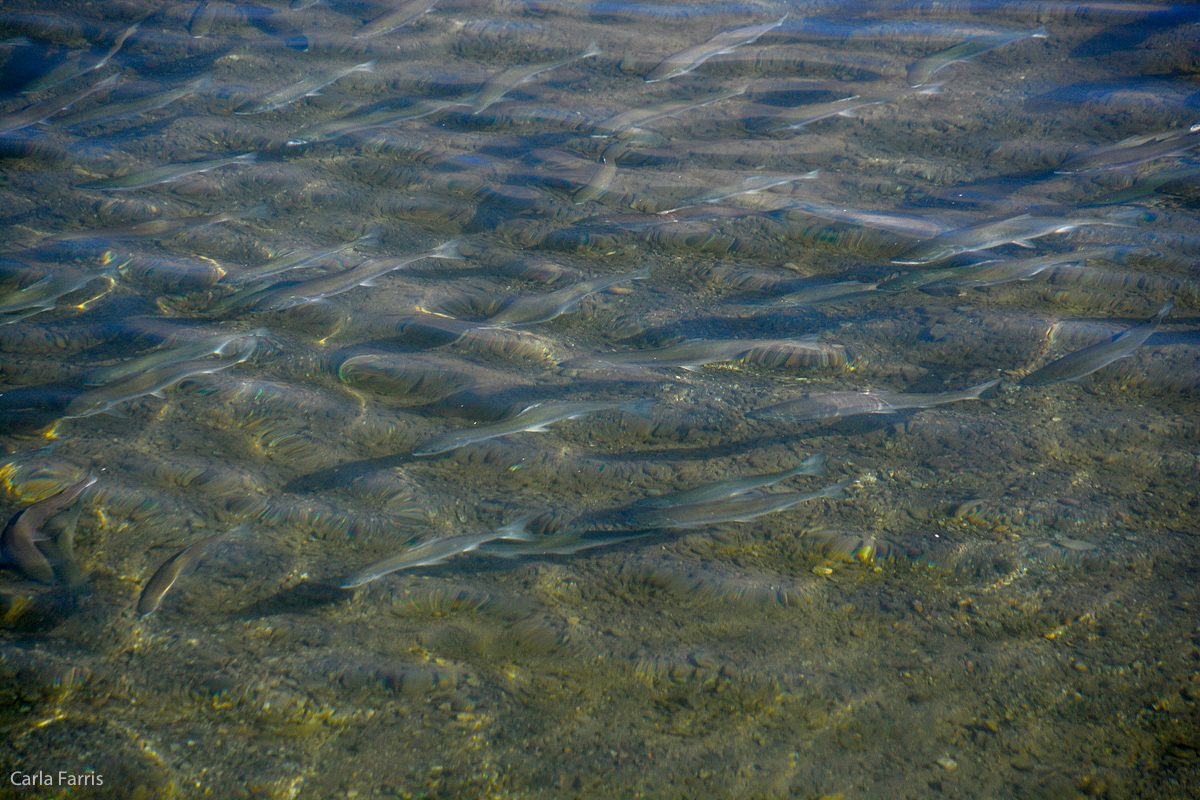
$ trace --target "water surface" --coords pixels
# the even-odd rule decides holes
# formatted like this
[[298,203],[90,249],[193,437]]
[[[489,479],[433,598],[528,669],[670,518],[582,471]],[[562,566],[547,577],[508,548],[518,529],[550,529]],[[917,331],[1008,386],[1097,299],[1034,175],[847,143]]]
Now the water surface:
[[[1197,657],[1197,213],[1197,10],[1175,3],[471,3],[276,3],[0,5],[0,208],[6,231],[0,265],[0,508],[7,517],[96,473],[97,483],[43,526],[53,586],[10,564],[1,573],[4,764],[57,782],[3,788],[16,797],[1188,797],[1200,792]],[[1023,386],[1026,375],[1150,320],[1170,300],[1174,305],[1143,345],[1075,380]],[[345,589],[346,579],[416,543],[465,534],[474,550]],[[816,395],[892,400],[896,412],[789,417],[759,410]],[[825,475],[799,473],[731,500],[653,498],[794,468],[824,453]],[[164,561],[206,539],[151,614],[138,614],[139,596]],[[483,534],[526,517],[532,541],[483,541]],[[842,482],[845,488],[760,516],[784,494],[808,495]],[[445,432],[471,428],[464,445],[422,456]],[[681,74],[658,64],[688,51]],[[999,380],[976,400],[961,390]]]

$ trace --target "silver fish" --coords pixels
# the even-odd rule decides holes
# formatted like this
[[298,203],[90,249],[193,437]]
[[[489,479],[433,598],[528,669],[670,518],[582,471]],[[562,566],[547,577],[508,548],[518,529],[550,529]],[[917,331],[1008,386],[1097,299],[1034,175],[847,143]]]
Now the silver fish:
[[790,12],[785,14],[777,21],[748,26],[720,33],[704,43],[692,46],[667,57],[654,68],[645,78],[646,82],[656,82],[676,77],[692,71],[714,56],[730,53],[739,46],[752,43],[769,31],[781,26],[789,16]]
[[1173,307],[1173,299],[1167,302],[1154,317],[1119,334],[1107,341],[1098,343],[1069,354],[1027,375],[1022,381],[1022,385],[1037,386],[1077,380],[1096,371],[1122,357],[1129,355],[1148,340],[1157,330],[1162,320]]
[[429,258],[457,259],[462,257],[456,249],[462,240],[458,239],[444,243],[431,251],[419,255],[393,259],[368,260],[349,269],[317,277],[287,286],[259,291],[256,287],[252,287],[242,301],[233,305],[244,304],[256,311],[277,311],[339,295],[361,286],[373,285],[374,280],[388,273],[405,268],[418,261]]
[[374,72],[376,61],[372,60],[349,67],[340,67],[307,78],[293,85],[279,89],[256,100],[248,102],[234,109],[234,113],[243,115],[263,113],[282,108],[305,97],[318,95],[320,91],[352,73],[361,71]]
[[768,132],[786,130],[801,130],[811,123],[836,116],[853,117],[855,112],[859,109],[892,101],[914,94],[935,94],[940,92],[940,85],[921,86],[883,95],[866,96],[856,95],[827,103],[796,107],[751,126],[756,130]]
[[47,237],[47,241],[71,241],[91,239],[110,240],[153,238],[159,239],[171,236],[185,230],[249,218],[256,218],[268,216],[270,212],[268,205],[262,204],[248,209],[182,218],[159,219],[119,226],[58,233]]
[[363,25],[353,33],[353,38],[367,38],[389,33],[410,23],[436,6],[439,0],[402,0],[395,7]]
[[349,133],[388,125],[401,121],[423,118],[455,106],[466,105],[466,101],[437,100],[427,99],[417,101],[402,108],[387,107],[355,112],[341,118],[304,127],[294,133],[286,142],[286,146],[295,146],[332,140]]
[[[110,289],[119,271],[127,262],[118,265],[113,262],[100,271],[89,271],[58,267],[37,282],[9,294],[0,299],[0,324],[12,323],[41,312],[54,309],[61,298],[78,290],[99,279],[107,279]],[[92,298],[78,305],[81,309],[97,298]]]
[[71,107],[76,103],[94,93],[115,86],[120,78],[120,73],[116,73],[94,84],[64,95],[45,99],[16,112],[0,117],[0,134],[5,134],[46,121],[51,117]]
[[635,506],[654,508],[668,508],[678,506],[712,502],[738,496],[782,481],[797,475],[816,476],[825,474],[826,455],[822,454],[814,454],[799,465],[790,469],[767,474],[731,478],[691,489],[661,495],[639,501]]
[[762,301],[761,305],[773,307],[783,307],[813,305],[829,302],[841,302],[869,297],[876,293],[879,284],[855,281],[840,281],[815,284]]
[[571,368],[606,366],[677,367],[694,372],[702,365],[738,359],[759,348],[782,347],[828,352],[836,346],[820,343],[817,335],[792,339],[766,339],[720,340],[693,339],[663,348],[592,354],[565,362],[564,366]]
[[190,18],[187,26],[188,34],[194,38],[202,38],[210,32],[218,10],[217,6],[204,0],[196,8]]
[[59,129],[98,124],[138,116],[144,113],[162,108],[188,96],[214,87],[212,75],[208,74],[199,77],[182,86],[117,102],[107,103],[82,112],[78,112],[55,119],[52,124]]
[[939,234],[932,239],[909,249],[892,259],[893,264],[926,264],[944,260],[961,253],[988,249],[1009,243],[1031,247],[1030,240],[1056,233],[1067,232],[1085,225],[1129,225],[1112,219],[1087,218],[1037,217],[1027,213],[1015,217],[987,221]]
[[192,359],[156,366],[79,394],[66,406],[64,418],[78,418],[90,416],[107,411],[123,402],[148,395],[162,397],[164,390],[189,377],[217,372],[231,367],[248,359],[254,354],[257,345],[256,339],[252,338],[240,343],[239,349],[230,354],[215,358]]
[[190,175],[202,173],[231,165],[253,164],[257,158],[257,153],[251,152],[232,157],[167,165],[139,172],[101,180],[88,184],[84,184],[83,188],[111,190],[116,191],[128,191],[179,180]]
[[915,87],[927,83],[936,72],[953,63],[965,60],[1008,44],[1030,38],[1046,38],[1048,34],[1043,26],[1032,30],[999,33],[977,37],[922,58],[910,65],[907,70],[907,78],[910,85]]
[[512,418],[468,428],[447,431],[420,444],[413,451],[413,456],[425,456],[443,453],[466,446],[517,433],[528,432],[546,432],[546,426],[560,421],[577,418],[602,411],[619,410],[641,416],[648,415],[650,401],[603,401],[599,402],[579,401],[545,401],[528,406]]
[[246,531],[248,526],[243,525],[224,532],[207,537],[184,548],[166,560],[155,572],[149,580],[141,593],[137,606],[138,613],[143,616],[148,615],[159,608],[167,592],[172,588],[184,571],[195,565],[210,548],[233,535]]
[[33,93],[54,87],[86,73],[102,67],[119,51],[125,42],[140,26],[140,21],[118,33],[109,49],[98,59],[92,58],[90,53],[81,54],[76,58],[65,61],[50,72],[32,81],[21,90],[23,94]]
[[49,497],[30,505],[12,517],[0,535],[0,557],[27,577],[43,584],[55,584],[54,572],[46,558],[37,547],[35,542],[47,538],[40,531],[41,525],[50,517],[75,499],[99,479],[91,473],[87,478]]
[[688,529],[729,522],[747,522],[767,514],[788,510],[814,499],[839,497],[843,496],[845,487],[852,483],[852,479],[847,478],[835,484],[810,493],[781,493],[742,497],[683,505],[630,516],[628,523],[640,526],[680,529]]
[[539,514],[532,514],[501,527],[484,533],[465,534],[443,537],[423,542],[373,564],[342,581],[341,587],[346,589],[360,586],[396,571],[438,564],[454,556],[475,550],[482,544],[499,539],[522,541],[529,541],[538,538],[526,531],[527,524]]
[[246,347],[248,338],[256,340],[269,334],[265,327],[253,331],[216,334],[193,342],[155,351],[146,355],[106,367],[98,368],[89,372],[84,381],[86,385],[105,385],[132,375],[211,355],[224,355],[231,348],[241,351]]
[[880,211],[837,206],[816,201],[791,201],[783,207],[825,218],[914,237],[935,237],[946,231],[948,226],[927,218],[895,212]]
[[900,291],[919,287],[934,283],[943,283],[955,286],[970,287],[986,286],[1030,279],[1049,269],[1064,265],[1080,263],[1094,259],[1111,260],[1114,256],[1113,248],[1095,248],[1064,253],[1056,253],[1028,259],[996,259],[963,266],[928,270],[918,270],[879,283],[878,288],[883,291]]
[[1180,154],[1200,144],[1200,122],[1185,131],[1169,132],[1140,137],[1133,137],[1111,145],[1092,148],[1069,158],[1054,171],[1059,174],[1069,174],[1122,168],[1136,165],[1155,159]]
[[523,65],[512,67],[497,74],[490,78],[473,98],[468,101],[475,107],[474,114],[478,114],[500,99],[510,90],[521,84],[531,80],[539,74],[565,66],[579,60],[598,55],[603,52],[593,40],[585,50],[575,55],[553,62],[535,65]]
[[595,278],[555,292],[531,297],[519,297],[513,300],[499,312],[487,320],[488,326],[499,327],[509,327],[544,322],[555,318],[571,309],[582,299],[617,284],[630,281],[650,279],[650,271],[648,266],[634,273]]
[[626,133],[639,130],[640,126],[656,120],[668,117],[744,94],[748,87],[748,83],[734,89],[723,91],[698,100],[671,101],[648,107],[627,110],[594,124],[593,137],[615,136],[622,139]]
[[803,174],[789,175],[756,175],[748,177],[740,184],[710,190],[684,200],[682,205],[660,211],[659,214],[669,214],[693,206],[705,203],[714,203],[736,196],[761,192],[773,187],[801,180],[813,180],[818,177],[820,169]]
[[963,390],[933,393],[855,392],[839,392],[811,395],[752,411],[747,416],[757,419],[776,421],[804,421],[846,417],[864,414],[889,414],[908,409],[920,409],[965,400],[976,400],[985,392],[998,384],[1000,380],[994,379]]
[[221,280],[224,284],[239,285],[261,280],[281,274],[285,272],[310,266],[330,256],[365,245],[376,245],[382,232],[382,226],[377,225],[369,231],[353,240],[322,248],[302,248],[274,258],[264,264],[242,270],[236,275],[228,274]]
[[574,204],[582,204],[598,197],[606,192],[617,172],[617,158],[627,150],[627,144],[619,141],[606,148],[601,157],[602,161],[601,165],[593,174],[587,183],[573,193],[572,200]]

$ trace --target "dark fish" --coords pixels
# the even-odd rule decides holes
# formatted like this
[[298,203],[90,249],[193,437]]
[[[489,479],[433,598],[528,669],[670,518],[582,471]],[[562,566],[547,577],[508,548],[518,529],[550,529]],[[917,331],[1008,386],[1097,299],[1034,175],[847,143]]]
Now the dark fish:
[[185,570],[195,565],[211,547],[232,535],[246,530],[248,526],[244,525],[203,539],[181,550],[169,558],[157,569],[144,588],[139,598],[137,609],[140,615],[144,616],[158,609],[167,593]]
[[32,504],[11,518],[0,537],[0,555],[6,563],[10,564],[27,577],[44,584],[55,584],[54,572],[46,558],[36,546],[34,542],[48,538],[40,532],[40,526],[51,516],[75,499],[98,480],[98,476],[90,474],[87,478],[45,499]]

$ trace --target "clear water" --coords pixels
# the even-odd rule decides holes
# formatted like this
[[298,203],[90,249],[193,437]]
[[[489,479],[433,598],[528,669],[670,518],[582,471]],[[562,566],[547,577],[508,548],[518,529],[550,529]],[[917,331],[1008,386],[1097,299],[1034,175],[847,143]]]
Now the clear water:
[[[389,4],[327,2],[300,9],[271,4],[6,3],[0,11],[0,207],[4,225],[0,390],[2,508],[9,517],[95,472],[98,482],[42,526],[53,586],[10,564],[0,575],[4,797],[979,797],[1190,797],[1200,792],[1200,630],[1197,626],[1197,156],[1187,129],[1200,120],[1200,18],[1194,5],[1165,3],[441,3],[391,32],[365,35]],[[807,494],[845,480],[845,492],[742,521],[715,521],[733,506],[675,508],[693,527],[645,511],[651,498],[728,479],[788,470],[821,452],[828,474],[796,476],[757,491]],[[491,530],[533,513],[534,542],[501,542],[343,590],[346,578],[421,541]],[[608,409],[422,457],[411,454],[440,433],[504,421],[533,403],[604,403]],[[1170,299],[1175,305],[1141,347],[1075,381],[1022,385],[1036,369],[1145,323]],[[893,413],[806,420],[754,412],[807,395],[866,391],[925,395]],[[1028,258],[1083,252],[1023,279],[975,286],[956,269],[989,258]],[[138,601],[159,566],[192,544],[242,525],[191,560],[151,614]],[[742,38],[675,77],[645,81],[665,57],[750,25]],[[650,276],[518,313],[509,303],[648,268]],[[1063,222],[1031,235],[974,236],[972,226],[1029,215]],[[653,351],[689,341],[770,340],[704,364],[715,344],[678,358]],[[921,79],[915,63],[966,41],[995,45]],[[898,262],[941,232],[966,253],[923,266]],[[1093,149],[1152,134],[1180,145],[1117,151],[1070,160]],[[302,249],[327,249],[358,243],[287,271],[271,259]],[[205,170],[124,181],[105,182],[173,163]],[[453,240],[457,256],[385,270]],[[999,379],[978,401],[943,394]],[[273,94],[311,78],[319,96]],[[796,179],[742,194],[761,175]],[[830,102],[873,99],[843,117]],[[646,108],[641,126],[612,118]]]

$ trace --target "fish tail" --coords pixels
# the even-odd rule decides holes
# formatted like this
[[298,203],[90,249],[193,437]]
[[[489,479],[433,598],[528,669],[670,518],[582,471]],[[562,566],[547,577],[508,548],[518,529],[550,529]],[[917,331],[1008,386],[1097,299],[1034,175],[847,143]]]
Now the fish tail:
[[497,532],[502,534],[496,538],[509,540],[526,541],[532,541],[539,538],[536,534],[530,533],[527,529],[528,524],[533,520],[540,516],[543,512],[534,512],[501,527]]
[[993,379],[970,388],[967,392],[966,397],[969,399],[977,399],[986,391],[999,384],[1001,379]]
[[459,250],[459,245],[466,240],[463,236],[445,243],[437,247],[429,254],[428,258],[462,259],[463,257]]
[[823,453],[818,453],[811,456],[800,464],[795,473],[813,476],[822,476],[826,474],[826,468],[827,456]]

